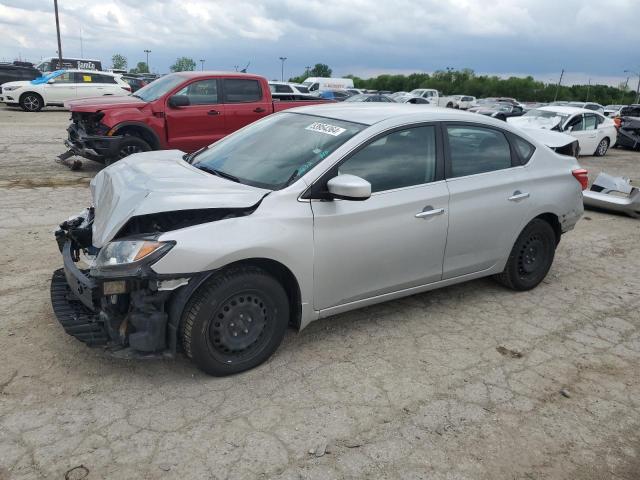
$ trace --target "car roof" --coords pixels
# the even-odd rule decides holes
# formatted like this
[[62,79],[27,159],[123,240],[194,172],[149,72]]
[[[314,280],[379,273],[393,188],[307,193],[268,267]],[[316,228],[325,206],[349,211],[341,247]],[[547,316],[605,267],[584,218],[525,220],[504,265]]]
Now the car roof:
[[506,126],[505,122],[468,112],[445,108],[440,108],[427,105],[415,104],[381,103],[370,103],[344,102],[342,103],[320,104],[312,106],[299,107],[285,111],[318,116],[368,125],[372,125],[387,120],[396,120],[400,123],[405,120],[409,122],[418,121],[422,122],[437,121],[463,121],[493,125]]
[[220,76],[241,78],[260,79],[264,78],[258,75],[239,72],[221,71],[184,71],[182,72],[173,72],[177,75],[189,78],[196,78],[206,76]]
[[[79,73],[96,74],[102,74],[112,76],[119,76],[123,74],[121,74],[105,71],[98,70],[78,69],[61,69],[67,72],[75,72]],[[54,72],[47,72],[47,74],[52,73]]]

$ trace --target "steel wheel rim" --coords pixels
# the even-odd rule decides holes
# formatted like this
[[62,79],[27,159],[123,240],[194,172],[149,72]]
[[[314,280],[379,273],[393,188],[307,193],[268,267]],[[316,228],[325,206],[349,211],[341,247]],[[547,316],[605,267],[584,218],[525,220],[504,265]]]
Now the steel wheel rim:
[[267,301],[259,292],[252,290],[244,290],[225,299],[216,310],[209,324],[207,335],[207,342],[212,355],[227,363],[242,360],[252,356],[263,344],[262,340],[271,325],[270,307]]
[[36,111],[39,106],[39,102],[38,98],[32,95],[28,95],[30,96],[25,97],[24,102],[23,102],[27,109],[27,110],[32,111]]
[[526,279],[536,275],[545,265],[548,254],[548,246],[541,235],[534,233],[524,242],[520,249],[518,256],[518,273],[520,277]]

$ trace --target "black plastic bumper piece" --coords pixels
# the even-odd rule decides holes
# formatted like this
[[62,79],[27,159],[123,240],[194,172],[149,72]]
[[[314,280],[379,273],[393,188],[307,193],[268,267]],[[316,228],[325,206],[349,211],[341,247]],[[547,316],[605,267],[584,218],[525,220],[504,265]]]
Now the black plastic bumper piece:
[[107,345],[109,338],[106,329],[95,313],[74,296],[68,284],[64,269],[57,269],[53,274],[50,287],[51,301],[54,312],[58,320],[66,332],[89,346],[96,346]]
[[67,140],[64,141],[65,145],[71,151],[75,154],[91,160],[101,161],[107,158],[114,158],[117,156],[123,136],[92,135],[88,134],[83,130],[74,124],[71,124],[67,130],[69,135]]

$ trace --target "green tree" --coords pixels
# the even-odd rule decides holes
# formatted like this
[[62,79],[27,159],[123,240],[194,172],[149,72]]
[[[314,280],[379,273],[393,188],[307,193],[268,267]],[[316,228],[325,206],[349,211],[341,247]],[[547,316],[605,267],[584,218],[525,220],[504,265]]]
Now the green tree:
[[113,69],[117,69],[126,70],[127,68],[127,58],[122,55],[117,53],[112,56],[112,67]]
[[331,77],[332,73],[332,69],[328,65],[320,63],[317,63],[309,72],[309,77]]
[[176,61],[170,68],[171,72],[191,71],[195,70],[196,64],[194,60],[190,58],[186,57],[179,57]]
[[136,67],[131,69],[130,68],[130,73],[149,73],[149,70],[147,65],[146,62],[138,62]]

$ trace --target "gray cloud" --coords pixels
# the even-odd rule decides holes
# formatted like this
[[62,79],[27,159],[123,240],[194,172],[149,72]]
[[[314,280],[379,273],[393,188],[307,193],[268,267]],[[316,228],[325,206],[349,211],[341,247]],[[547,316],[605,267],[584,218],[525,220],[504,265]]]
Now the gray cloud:
[[[578,76],[600,78],[615,82],[624,76],[623,69],[640,68],[634,45],[640,44],[640,29],[636,27],[637,2],[633,0],[473,0],[399,0],[392,2],[325,0],[239,0],[233,1],[177,0],[146,1],[134,0],[60,0],[64,53],[69,56],[79,56],[81,28],[85,56],[102,59],[108,65],[113,52],[123,53],[132,65],[144,59],[144,48],[152,49],[150,63],[152,68],[164,73],[177,56],[187,55],[195,59],[206,58],[206,68],[224,70],[251,62],[250,70],[273,78],[279,76],[279,56],[287,56],[286,71],[289,76],[305,71],[303,66],[319,62],[328,63],[337,74],[404,71],[431,71],[449,66],[459,68],[468,67],[480,72],[524,72],[545,80],[563,68]],[[32,60],[56,54],[55,27],[51,0],[0,0],[0,58],[11,60],[20,55]]]

